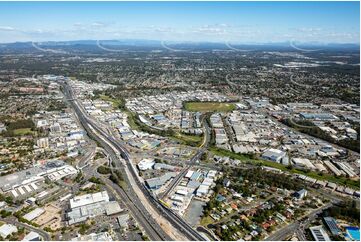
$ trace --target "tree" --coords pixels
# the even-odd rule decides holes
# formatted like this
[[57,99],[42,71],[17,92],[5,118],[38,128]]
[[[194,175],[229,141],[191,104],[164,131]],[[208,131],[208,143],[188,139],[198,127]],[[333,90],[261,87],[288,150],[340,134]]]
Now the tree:
[[110,168],[105,166],[100,166],[97,168],[97,172],[101,174],[110,174],[111,172]]

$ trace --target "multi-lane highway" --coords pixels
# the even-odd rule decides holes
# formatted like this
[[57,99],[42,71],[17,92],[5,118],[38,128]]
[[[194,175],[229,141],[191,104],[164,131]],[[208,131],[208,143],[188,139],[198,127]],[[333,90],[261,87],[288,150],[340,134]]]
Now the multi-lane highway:
[[70,102],[83,126],[88,133],[88,135],[100,143],[103,148],[111,155],[113,161],[117,161],[116,163],[117,167],[123,170],[125,180],[128,185],[128,189],[122,190],[125,194],[120,194],[129,201],[126,203],[131,211],[137,210],[139,212],[133,214],[139,223],[142,224],[144,229],[152,240],[171,240],[169,236],[152,217],[148,212],[143,204],[137,196],[135,191],[133,185],[142,192],[147,199],[149,203],[160,215],[166,219],[182,234],[187,238],[191,240],[203,240],[205,239],[179,216],[159,202],[157,198],[140,182],[137,171],[135,169],[130,160],[130,155],[126,148],[124,147],[111,136],[100,128],[98,126],[93,120],[89,119],[79,106],[73,95],[72,91],[66,83],[64,86],[64,92],[67,98]]
[[[151,216],[140,202],[127,195],[123,190],[118,187],[114,189],[116,190],[123,199],[124,202],[132,213],[132,214],[140,225],[141,225],[149,237],[153,240],[169,240],[171,239],[162,229],[155,220],[151,218]],[[119,159],[117,152],[118,151],[114,151],[114,148],[110,146],[109,142],[106,142],[95,130],[92,121],[86,118],[82,111],[78,106],[76,102],[73,98],[72,91],[65,84],[64,88],[64,92],[66,96],[70,102],[76,113],[82,125],[85,129],[90,137],[97,141],[107,152],[114,161]],[[110,181],[107,185],[111,185]]]

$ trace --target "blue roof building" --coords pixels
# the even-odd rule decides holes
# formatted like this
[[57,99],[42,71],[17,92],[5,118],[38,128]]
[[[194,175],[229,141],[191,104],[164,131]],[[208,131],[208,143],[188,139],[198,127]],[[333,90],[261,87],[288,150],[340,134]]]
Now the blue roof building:
[[325,223],[326,224],[328,229],[331,231],[332,235],[336,236],[342,233],[341,232],[341,231],[337,225],[337,221],[332,217],[324,217],[323,219]]

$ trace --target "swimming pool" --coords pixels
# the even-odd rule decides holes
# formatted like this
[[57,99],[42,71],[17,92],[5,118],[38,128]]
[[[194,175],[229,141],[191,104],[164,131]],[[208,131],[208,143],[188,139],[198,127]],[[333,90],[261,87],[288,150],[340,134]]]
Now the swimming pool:
[[360,229],[357,227],[346,227],[346,231],[350,238],[355,241],[360,241]]

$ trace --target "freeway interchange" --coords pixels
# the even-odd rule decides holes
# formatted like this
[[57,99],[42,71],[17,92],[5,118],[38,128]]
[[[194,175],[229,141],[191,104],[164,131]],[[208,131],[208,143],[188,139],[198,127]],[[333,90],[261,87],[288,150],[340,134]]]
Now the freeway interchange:
[[[116,167],[120,169],[124,175],[127,185],[127,189],[123,189],[109,181],[107,184],[113,187],[114,190],[119,194],[121,198],[125,200],[125,203],[135,218],[149,236],[151,240],[173,240],[169,235],[169,231],[164,231],[164,230],[148,211],[141,200],[137,195],[137,190],[140,191],[150,205],[158,214],[164,218],[181,234],[186,238],[190,240],[205,240],[205,238],[196,231],[177,214],[161,203],[144,185],[139,179],[138,174],[131,162],[130,153],[113,137],[100,128],[94,121],[87,117],[75,98],[71,89],[66,82],[63,87],[64,93],[78,117],[78,118],[90,137],[98,142],[107,152],[115,163]],[[196,160],[203,153],[199,151],[196,155]]]

